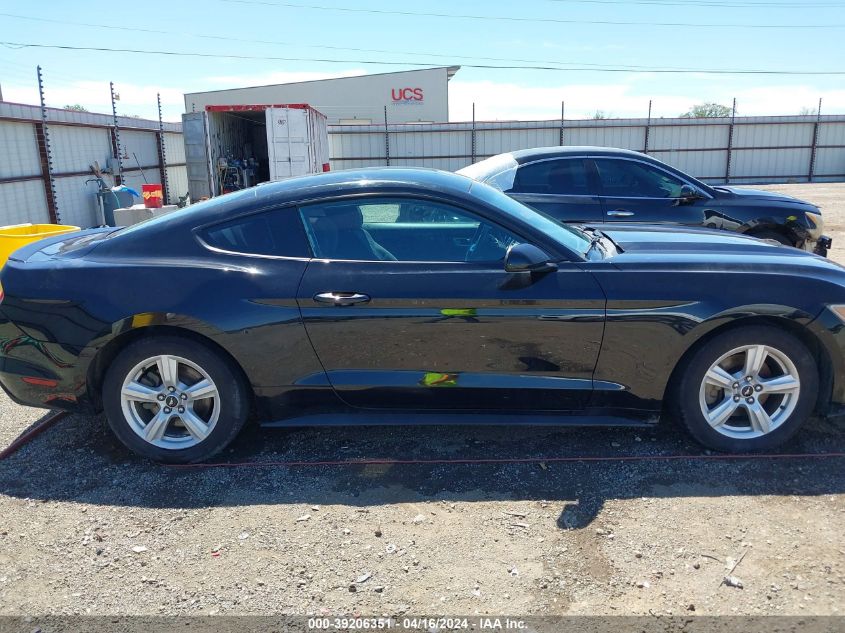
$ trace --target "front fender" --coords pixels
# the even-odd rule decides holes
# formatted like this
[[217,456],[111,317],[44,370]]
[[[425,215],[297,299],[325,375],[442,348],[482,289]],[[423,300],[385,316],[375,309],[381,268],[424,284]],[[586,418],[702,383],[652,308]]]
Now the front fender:
[[762,232],[768,231],[783,235],[795,245],[802,245],[810,236],[807,227],[800,222],[798,216],[789,216],[784,223],[770,218],[762,218],[743,224],[737,232],[753,237]]

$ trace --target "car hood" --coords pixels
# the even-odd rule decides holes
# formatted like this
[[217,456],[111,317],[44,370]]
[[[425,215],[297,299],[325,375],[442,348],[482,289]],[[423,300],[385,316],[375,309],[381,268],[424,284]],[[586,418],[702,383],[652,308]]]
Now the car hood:
[[803,200],[777,192],[739,187],[719,186],[715,190],[720,193],[728,192],[731,196],[740,198],[746,200],[773,201],[784,203],[794,203],[800,205],[808,205],[812,204]]
[[805,269],[809,268],[828,271],[845,279],[845,268],[834,262],[799,249],[730,232],[706,229],[647,226],[631,224],[591,225],[611,239],[621,251],[607,259],[617,264],[643,264],[653,266],[675,266],[686,265],[714,270],[735,270],[739,267],[745,269],[758,266],[764,268],[796,266]]

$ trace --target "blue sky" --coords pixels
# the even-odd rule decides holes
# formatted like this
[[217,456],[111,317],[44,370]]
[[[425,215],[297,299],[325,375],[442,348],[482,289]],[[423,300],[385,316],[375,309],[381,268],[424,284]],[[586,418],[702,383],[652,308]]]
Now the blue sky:
[[[280,0],[226,0],[69,3],[52,0],[28,3],[0,0],[0,13],[51,20],[47,22],[0,15],[0,40],[9,42],[280,57],[334,59],[341,63],[198,58],[0,46],[0,82],[5,100],[37,103],[35,66],[43,66],[49,106],[79,103],[93,111],[110,111],[108,81],[114,81],[120,94],[119,113],[155,117],[155,92],[162,93],[166,120],[177,120],[183,108],[183,92],[405,69],[413,66],[368,64],[363,61],[465,65],[450,84],[450,119],[467,120],[475,101],[478,119],[537,119],[558,117],[561,99],[567,102],[567,117],[587,117],[599,109],[612,116],[644,116],[651,98],[654,116],[676,116],[695,103],[714,100],[727,105],[735,95],[740,114],[795,114],[824,98],[823,113],[845,113],[845,75],[729,75],[583,72],[469,68],[468,64],[527,65],[519,61],[492,61],[484,58],[543,61],[542,65],[671,67],[697,69],[845,70],[845,0],[615,0],[429,1],[375,0],[343,2],[336,0],[293,0],[287,4],[355,9],[514,17],[516,21],[341,11],[281,5]],[[638,25],[545,22],[541,20],[643,22]],[[729,27],[655,26],[655,22],[738,25]],[[385,53],[324,48],[379,49]],[[98,28],[77,23],[108,25],[113,28]],[[823,25],[827,28],[802,28],[797,25]],[[133,29],[165,31],[157,34]]]

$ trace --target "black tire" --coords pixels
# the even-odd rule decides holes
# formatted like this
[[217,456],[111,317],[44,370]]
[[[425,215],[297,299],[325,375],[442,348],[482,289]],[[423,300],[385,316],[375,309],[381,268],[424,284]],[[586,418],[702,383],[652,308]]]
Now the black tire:
[[[116,436],[127,448],[144,457],[163,463],[191,463],[207,460],[227,446],[238,434],[246,422],[250,408],[249,388],[239,371],[217,352],[194,340],[177,336],[167,335],[141,339],[132,343],[120,352],[107,370],[103,383],[102,401],[109,425]],[[164,448],[151,444],[134,431],[123,410],[121,393],[124,381],[136,365],[159,355],[168,355],[183,358],[195,364],[203,370],[213,382],[219,395],[219,415],[210,433],[195,445],[185,448]]]
[[775,241],[787,246],[795,246],[795,243],[786,236],[775,231],[769,230],[764,230],[751,234],[751,236],[760,239]]
[[[723,452],[738,453],[770,450],[782,444],[794,435],[813,411],[818,397],[819,385],[818,369],[812,356],[805,345],[795,336],[784,330],[769,325],[754,325],[734,328],[705,341],[693,354],[683,369],[676,395],[676,409],[682,423],[695,440],[708,448]],[[700,403],[700,390],[705,375],[714,363],[730,351],[748,345],[765,345],[778,351],[789,359],[797,370],[800,388],[795,406],[791,414],[775,428],[762,436],[739,439],[727,436],[714,429],[706,419]]]

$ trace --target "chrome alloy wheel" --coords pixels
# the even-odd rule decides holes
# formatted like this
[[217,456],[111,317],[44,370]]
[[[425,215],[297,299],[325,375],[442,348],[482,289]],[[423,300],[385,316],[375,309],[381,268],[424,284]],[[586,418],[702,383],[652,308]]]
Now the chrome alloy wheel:
[[702,413],[713,429],[725,436],[736,439],[750,439],[768,434],[783,424],[790,416],[796,407],[800,393],[800,380],[794,363],[782,352],[773,347],[758,344],[739,347],[721,356],[707,371],[701,383],[699,400]]
[[124,417],[134,432],[147,442],[160,448],[175,450],[189,448],[198,444],[208,437],[217,423],[220,412],[220,399],[218,389],[208,374],[200,366],[182,357],[161,355],[149,358],[139,363],[128,373],[121,390],[121,404]]

